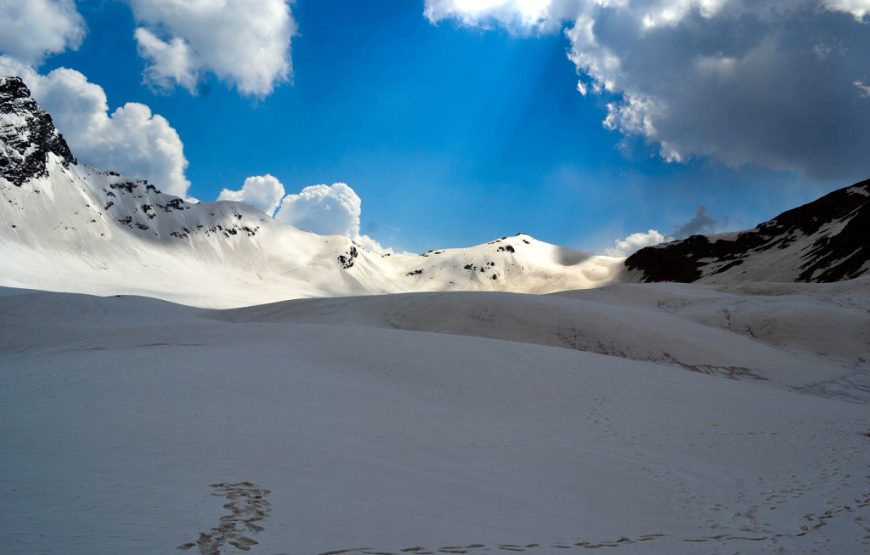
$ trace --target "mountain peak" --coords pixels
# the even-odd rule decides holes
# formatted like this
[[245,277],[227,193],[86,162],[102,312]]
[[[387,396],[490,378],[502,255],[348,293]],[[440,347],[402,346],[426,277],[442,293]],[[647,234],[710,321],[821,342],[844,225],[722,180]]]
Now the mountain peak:
[[66,167],[77,162],[63,137],[54,126],[51,116],[39,107],[25,83],[18,76],[0,76],[0,176],[19,187],[32,178],[47,176],[47,165],[49,153],[56,155]]
[[25,99],[31,97],[31,93],[21,78],[17,76],[0,76],[0,97],[11,99]]

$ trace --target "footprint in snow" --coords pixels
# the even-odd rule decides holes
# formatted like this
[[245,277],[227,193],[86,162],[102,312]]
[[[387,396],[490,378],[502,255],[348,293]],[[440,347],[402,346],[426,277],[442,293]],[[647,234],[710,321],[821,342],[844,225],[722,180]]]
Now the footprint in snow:
[[264,530],[262,524],[271,512],[270,502],[265,498],[272,492],[248,481],[235,483],[222,482],[210,485],[216,490],[211,495],[225,497],[229,502],[223,505],[230,513],[220,517],[218,525],[207,532],[201,532],[196,541],[179,545],[177,549],[185,551],[198,547],[200,555],[220,555],[222,549],[226,544],[240,551],[250,551],[258,542],[247,534],[255,534]]

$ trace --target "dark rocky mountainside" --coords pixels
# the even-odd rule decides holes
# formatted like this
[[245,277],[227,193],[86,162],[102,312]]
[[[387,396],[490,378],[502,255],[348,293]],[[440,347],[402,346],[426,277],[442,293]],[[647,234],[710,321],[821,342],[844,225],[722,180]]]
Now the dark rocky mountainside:
[[814,201],[783,213],[751,230],[735,233],[709,236],[697,235],[681,240],[642,249],[628,258],[624,264],[634,276],[644,282],[745,281],[751,280],[813,282],[830,282],[854,278],[870,272],[870,179],[833,192]]
[[0,127],[0,176],[19,187],[30,179],[47,175],[47,158],[49,153],[54,153],[63,161],[64,165],[75,164],[76,160],[63,137],[55,128],[50,115],[41,109],[33,99],[28,88],[19,77],[0,77],[0,114],[5,114],[4,122]]

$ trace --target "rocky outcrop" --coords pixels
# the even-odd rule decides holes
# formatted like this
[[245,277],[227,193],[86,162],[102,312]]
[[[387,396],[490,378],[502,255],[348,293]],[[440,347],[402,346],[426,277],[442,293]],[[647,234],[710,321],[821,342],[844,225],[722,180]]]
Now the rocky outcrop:
[[50,153],[55,154],[66,167],[77,162],[62,135],[55,129],[50,115],[43,111],[32,98],[29,90],[19,77],[0,77],[0,176],[19,187],[31,179],[47,175],[47,160]]

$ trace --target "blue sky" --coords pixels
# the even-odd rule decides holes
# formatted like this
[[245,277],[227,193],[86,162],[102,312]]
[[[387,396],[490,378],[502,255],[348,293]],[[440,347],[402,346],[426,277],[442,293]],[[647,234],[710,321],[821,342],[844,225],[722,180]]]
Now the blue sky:
[[292,77],[261,98],[244,95],[212,74],[205,74],[195,95],[182,88],[159,91],[142,83],[146,62],[139,56],[133,34],[137,22],[129,6],[119,1],[77,2],[89,30],[79,48],[47,57],[40,72],[64,66],[78,70],[105,90],[111,110],[126,102],[141,102],[167,119],[183,141],[191,196],[212,201],[222,188],[239,188],[247,176],[271,173],[291,192],[319,183],[347,182],[362,199],[361,230],[387,246],[415,251],[483,242],[502,235],[525,232],[548,242],[597,250],[630,233],[655,228],[666,234],[693,217],[699,205],[705,205],[720,229],[742,229],[848,183],[834,178],[748,164],[734,170],[712,156],[694,156],[681,163],[665,162],[644,138],[603,127],[607,106],[620,93],[582,96],[577,90],[578,69],[566,56],[570,45],[563,32],[515,33],[502,26],[475,27],[445,19],[434,24],[423,16],[423,1],[298,0],[291,9],[299,31],[292,41]]

